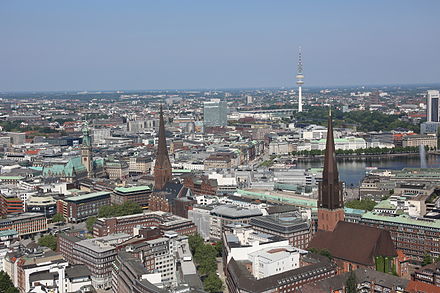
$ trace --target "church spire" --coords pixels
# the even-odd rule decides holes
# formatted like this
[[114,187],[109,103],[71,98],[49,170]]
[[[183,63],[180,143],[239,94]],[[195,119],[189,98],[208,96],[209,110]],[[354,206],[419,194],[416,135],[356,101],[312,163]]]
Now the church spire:
[[160,191],[164,187],[167,182],[171,180],[172,174],[172,170],[167,149],[165,133],[165,124],[164,122],[162,106],[160,108],[160,115],[158,141],[158,145],[154,170],[155,184],[155,189]]
[[332,231],[336,225],[338,221],[344,219],[343,201],[342,192],[343,191],[342,184],[339,180],[339,178],[336,160],[336,153],[334,139],[331,108],[329,111],[327,135],[324,165],[323,174],[323,178],[319,185],[318,212],[318,229]]

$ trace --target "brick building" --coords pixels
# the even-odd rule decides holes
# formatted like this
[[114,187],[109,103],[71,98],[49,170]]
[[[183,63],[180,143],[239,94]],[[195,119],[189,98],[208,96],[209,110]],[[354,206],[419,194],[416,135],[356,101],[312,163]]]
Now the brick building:
[[7,217],[3,219],[0,219],[0,231],[7,230],[14,230],[18,232],[18,236],[27,236],[47,231],[48,229],[47,220],[44,214],[38,213],[23,213],[21,214]]
[[198,195],[216,195],[218,188],[218,184],[216,179],[209,179],[208,176],[204,176],[196,177],[192,175],[189,175],[184,177],[184,181],[183,182],[184,186],[191,190],[192,193]]
[[58,201],[57,205],[57,209],[58,213],[62,214],[68,222],[80,222],[86,220],[88,217],[97,215],[100,207],[112,204],[111,203],[111,192],[94,192],[96,193],[91,193],[77,196],[69,197]]
[[174,231],[182,235],[190,235],[196,233],[196,227],[193,222],[185,218],[156,210],[155,212],[145,212],[142,214],[138,214],[126,216],[109,218],[101,218],[97,220],[93,228],[93,233],[95,237],[100,237],[116,233],[125,233],[133,235],[133,229],[136,227],[142,227],[146,228],[151,227],[158,227],[162,232],[170,231]]
[[149,203],[149,210],[156,211],[173,212],[175,208],[174,207],[176,199],[190,196],[191,194],[190,190],[183,185],[179,183],[171,182],[167,182],[161,190],[154,190],[150,196]]
[[13,214],[22,213],[24,208],[23,202],[21,199],[14,195],[10,195],[0,194],[0,216],[7,216],[5,215]]
[[136,202],[144,209],[148,208],[149,200],[151,192],[151,188],[148,186],[135,186],[131,187],[117,187],[115,188],[111,197],[111,203],[120,205],[128,201]]

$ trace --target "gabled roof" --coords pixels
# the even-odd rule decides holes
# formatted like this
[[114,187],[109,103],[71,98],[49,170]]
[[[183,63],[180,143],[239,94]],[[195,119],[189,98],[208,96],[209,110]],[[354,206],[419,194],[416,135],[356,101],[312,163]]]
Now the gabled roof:
[[309,248],[323,249],[327,249],[334,258],[368,266],[374,266],[374,257],[379,256],[389,256],[396,257],[397,253],[389,232],[384,230],[359,224],[352,223],[348,222],[340,221],[336,226],[333,232],[323,231],[318,231],[313,238],[309,245]]

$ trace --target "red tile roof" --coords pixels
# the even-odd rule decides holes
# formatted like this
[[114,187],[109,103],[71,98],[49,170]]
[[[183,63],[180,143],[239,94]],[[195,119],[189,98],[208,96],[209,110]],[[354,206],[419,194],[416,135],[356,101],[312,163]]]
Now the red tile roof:
[[327,249],[334,258],[343,260],[362,265],[371,266],[375,265],[374,258],[377,256],[397,256],[397,252],[395,248],[389,232],[384,230],[355,223],[340,221],[333,232],[323,231],[318,231],[313,238],[309,245],[309,248],[323,249]]

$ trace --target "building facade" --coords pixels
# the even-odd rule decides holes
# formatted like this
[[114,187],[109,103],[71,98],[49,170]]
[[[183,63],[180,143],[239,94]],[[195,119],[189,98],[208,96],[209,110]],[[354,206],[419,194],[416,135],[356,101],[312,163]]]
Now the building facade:
[[148,208],[150,193],[151,195],[151,188],[148,186],[135,186],[131,187],[119,187],[115,188],[112,194],[111,199],[112,203],[120,205],[126,202],[131,201],[137,203],[144,209]]
[[204,113],[204,126],[207,127],[223,126],[227,126],[227,111],[228,111],[226,102],[219,99],[212,99],[209,101],[204,102],[203,115]]
[[67,222],[80,222],[86,220],[88,217],[97,215],[100,207],[112,204],[111,203],[111,192],[107,192],[103,191],[76,196],[66,198],[58,201],[57,206],[58,213],[62,214]]
[[24,237],[37,234],[48,230],[47,219],[44,214],[38,213],[24,213],[14,216],[10,216],[0,220],[0,231],[7,230],[13,230],[17,231],[20,237]]

